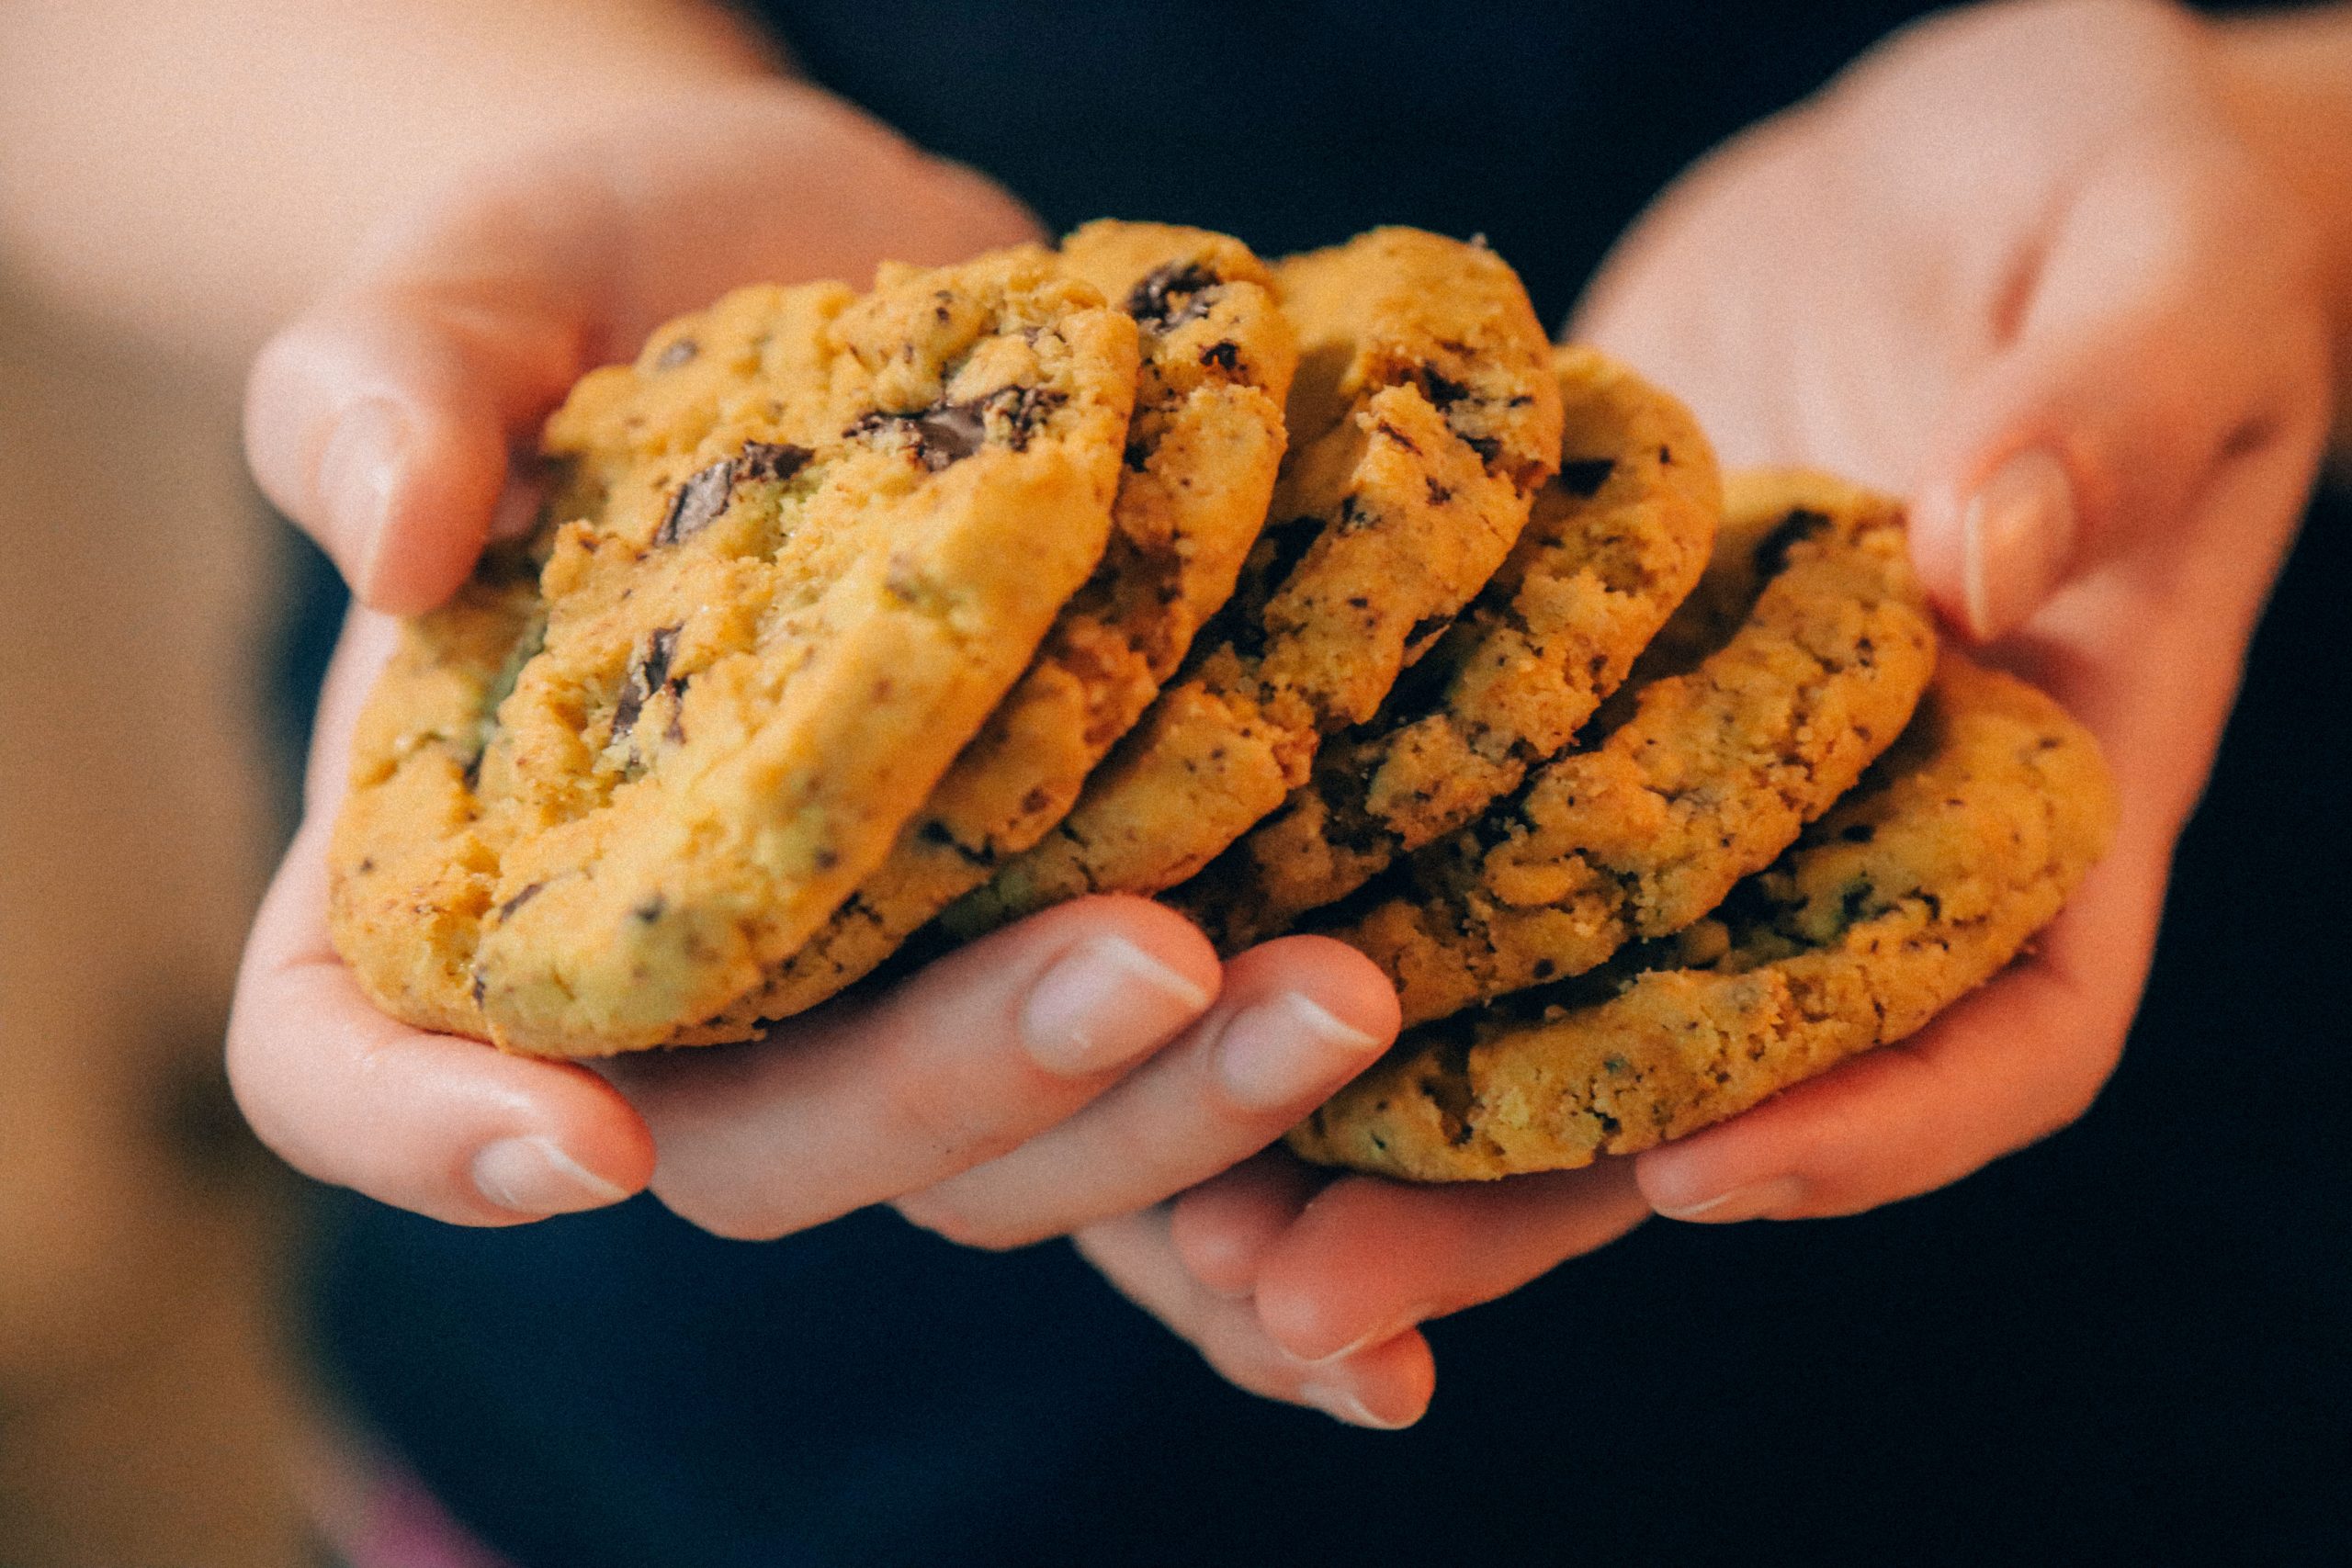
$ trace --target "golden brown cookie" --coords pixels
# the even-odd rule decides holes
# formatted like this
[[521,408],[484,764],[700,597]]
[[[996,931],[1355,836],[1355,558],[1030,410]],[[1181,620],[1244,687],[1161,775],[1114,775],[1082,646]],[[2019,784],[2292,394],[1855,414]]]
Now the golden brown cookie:
[[1419,1181],[1464,1180],[1583,1166],[1600,1155],[1629,1155],[1726,1118],[1857,1052],[1901,1039],[2003,967],[2054,914],[2110,840],[2117,809],[2112,782],[2092,737],[2042,694],[1948,654],[1912,726],[1853,793],[1767,872],[1741,885],[1718,915],[1670,940],[1648,944],[1598,973],[1417,1031],[1291,1134],[1291,1147],[1307,1158]]
[[1674,932],[1714,907],[1736,880],[1765,865],[1848,787],[1901,729],[1933,671],[1935,633],[1905,554],[1901,512],[1894,502],[1823,475],[1780,472],[1737,476],[1729,486],[1717,565],[1662,639],[1670,649],[1694,641],[1689,625],[1721,618],[1730,585],[1752,578],[1762,584],[1729,639],[1686,672],[1649,681],[1631,701],[1632,715],[1593,746],[1555,759],[1473,827],[1425,849],[1399,869],[1401,886],[1367,888],[1368,908],[1328,930],[1374,957],[1398,986],[1408,1023],[1438,1018],[1481,999],[1593,968],[1626,942]]
[[933,272],[887,267],[865,297],[834,284],[745,290],[657,333],[635,365],[592,373],[548,424],[546,446],[565,474],[530,559],[493,558],[454,606],[414,625],[362,717],[347,802],[332,852],[334,934],[366,990],[395,1017],[542,1055],[590,1055],[658,1043],[723,1009],[804,940],[867,874],[1007,688],[1102,551],[1137,371],[1136,325],[1040,248],[1025,247]]
[[1403,668],[1419,657],[1507,555],[1559,455],[1560,404],[1544,337],[1515,274],[1487,250],[1411,230],[1385,230],[1277,265],[1277,287],[1303,352],[1286,412],[1293,440],[1265,529],[1224,613],[1203,634],[1170,687],[1090,782],[1076,808],[1058,827],[946,914],[948,929],[967,936],[1034,909],[1090,891],[1155,892],[1190,876],[1302,784],[1322,737],[1370,718]]
[[811,939],[718,1019],[680,1037],[697,1041],[741,1038],[825,999],[863,976],[954,898],[982,884],[1003,859],[1034,844],[1074,803],[1088,773],[1140,715],[1184,654],[1201,623],[1225,602],[1265,517],[1285,438],[1282,409],[1298,357],[1294,333],[1275,303],[1269,269],[1238,241],[1197,229],[1103,220],[1075,231],[1059,247],[1063,266],[1127,310],[1140,327],[1142,366],[1106,552],[1092,576],[1063,609],[1031,666],[900,834],[889,855]]
[[1522,782],[1529,769],[1563,750],[1693,586],[1706,562],[1724,502],[1713,449],[1684,406],[1595,350],[1570,345],[1553,355],[1565,412],[1560,471],[1537,495],[1530,520],[1502,568],[1370,720],[1320,747],[1308,783],[1170,899],[1232,952],[1285,930],[1301,914],[1350,894],[1397,858],[1463,827]]

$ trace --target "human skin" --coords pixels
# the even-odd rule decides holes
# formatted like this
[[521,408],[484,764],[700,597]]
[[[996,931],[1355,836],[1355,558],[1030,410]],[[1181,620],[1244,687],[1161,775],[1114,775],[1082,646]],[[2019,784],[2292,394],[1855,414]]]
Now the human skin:
[[1798,461],[1827,465],[1907,496],[1914,560],[1952,634],[2052,692],[2098,733],[2125,792],[2116,846],[2028,955],[1912,1039],[1870,1053],[1713,1129],[1625,1160],[1479,1188],[1423,1189],[1312,1172],[1280,1152],[1258,1157],[1169,1205],[1082,1231],[1086,1254],[1242,1387],[1405,1425],[1425,1406],[1434,1371],[1415,1324],[1499,1295],[1657,1214],[1706,1224],[1846,1214],[1939,1188],[2077,1119],[2115,1066],[2146,974],[2175,842],[2204,784],[2251,635],[2319,465],[2330,412],[2330,344],[2352,340],[2352,14],[2341,7],[2219,29],[2157,5],[2076,0],[1965,11],[1904,34],[1865,58],[1814,101],[1752,130],[1690,170],[1623,239],[1577,311],[1573,333],[1617,352],[1690,400],[1730,465]]
[[[1740,140],[1679,185],[1621,248],[1578,326],[1692,401],[1730,459],[1826,462],[1910,495],[1920,570],[1955,625],[2057,692],[2098,729],[2130,786],[2120,845],[2038,953],[1928,1031],[1706,1134],[1633,1160],[1480,1190],[1413,1190],[1251,1155],[1386,1044],[1396,1009],[1375,970],[1337,944],[1296,938],[1220,964],[1189,925],[1141,899],[1087,900],[997,934],[878,999],[814,1014],[769,1045],[587,1069],[521,1060],[403,1028],[369,1010],[324,943],[322,851],[353,714],[397,613],[429,607],[461,578],[484,537],[529,515],[507,465],[575,374],[735,281],[860,273],[883,254],[942,261],[1032,231],[1017,203],[822,96],[781,81],[707,14],[685,6],[565,7],[566,23],[469,52],[447,5],[416,4],[368,59],[412,108],[375,138],[325,133],[335,176],[291,190],[388,188],[293,266],[254,273],[267,314],[310,301],[260,357],[249,389],[249,447],[264,488],[335,557],[361,602],[329,682],[303,828],[254,930],[231,1037],[232,1076],[263,1137],[311,1174],[455,1223],[507,1224],[615,1201],[642,1188],[722,1235],[770,1237],[881,1200],[956,1240],[1004,1247],[1077,1228],[1087,1256],[1240,1385],[1374,1426],[1417,1418],[1435,1375],[1417,1322],[1501,1293],[1659,1211],[1710,1220],[1849,1212],[1945,1182],[2079,1114],[2111,1066],[2144,972],[2172,841],[2205,773],[2244,648],[2319,451],[2325,393],[2324,175],[2263,155],[2330,99],[2324,73],[2290,94],[2273,80],[2302,47],[2231,45],[2154,6],[2070,5],[1981,11],[1894,44],[1811,105]],[[82,244],[50,187],[0,180],[0,234],[78,306],[138,332],[187,332],[208,354],[254,330],[251,313],[197,327],[238,277],[236,246],[187,236],[211,283],[164,313],[145,290],[175,287]],[[157,147],[283,231],[266,179],[211,168],[202,148]],[[399,139],[497,101],[458,158]],[[212,107],[335,104],[314,79],[283,96],[249,75]],[[331,27],[302,72],[342,70]],[[300,135],[267,139],[271,157],[310,157]],[[209,7],[275,26],[280,7]],[[2294,23],[2317,39],[2342,14]]]

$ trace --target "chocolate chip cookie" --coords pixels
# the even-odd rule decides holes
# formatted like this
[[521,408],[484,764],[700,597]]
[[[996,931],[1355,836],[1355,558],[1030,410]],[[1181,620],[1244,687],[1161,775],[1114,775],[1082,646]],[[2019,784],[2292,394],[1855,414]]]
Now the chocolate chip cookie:
[[1503,567],[1368,722],[1326,742],[1317,753],[1309,783],[1170,899],[1232,952],[1286,929],[1299,915],[1351,893],[1397,858],[1460,829],[1568,744],[1700,577],[1722,512],[1722,484],[1711,446],[1683,405],[1593,349],[1560,347],[1553,360],[1566,416],[1559,472],[1537,495],[1530,520]]
[[2117,811],[2113,784],[2093,739],[2048,698],[2020,682],[1947,655],[1911,727],[1859,786],[1768,871],[1740,885],[1718,913],[1675,937],[1644,945],[1595,974],[1417,1031],[1290,1135],[1291,1147],[1307,1158],[1420,1181],[1476,1179],[1586,1165],[1599,1156],[1631,1154],[1728,1117],[1860,1051],[1902,1039],[2004,966],[2052,917],[2109,841]]
[[1761,584],[1727,639],[1686,671],[1647,681],[1626,704],[1632,713],[1593,745],[1555,759],[1472,827],[1425,849],[1398,869],[1398,886],[1374,883],[1352,915],[1343,907],[1325,929],[1374,958],[1398,986],[1408,1023],[1442,1017],[1476,1001],[1592,968],[1627,942],[1677,931],[1714,907],[1736,880],[1765,865],[1845,790],[1901,730],[1933,670],[1935,632],[1905,554],[1901,510],[1893,502],[1825,476],[1792,472],[1740,475],[1727,488],[1724,529],[1709,578],[1661,637],[1663,660],[1702,649],[1747,585]]
[[1068,818],[944,917],[956,934],[971,935],[1015,916],[1088,891],[1157,892],[1190,876],[1304,783],[1321,739],[1371,717],[1402,670],[1419,658],[1505,558],[1526,522],[1532,496],[1558,463],[1562,410],[1548,344],[1515,274],[1487,249],[1409,230],[1385,230],[1277,265],[1276,285],[1303,351],[1286,410],[1291,439],[1267,526],[1245,566],[1238,591],[1143,721],[1095,774]]
[[1225,602],[1264,520],[1285,439],[1283,408],[1298,356],[1294,332],[1275,303],[1269,269],[1239,242],[1198,229],[1102,220],[1072,232],[1059,246],[1061,265],[1132,315],[1140,329],[1142,364],[1106,552],[1092,576],[1064,608],[1029,669],[941,782],[883,863],[811,939],[725,1014],[681,1038],[733,1039],[820,1002],[866,974],[950,901],[985,882],[1002,860],[1029,847],[1069,811],[1091,770],[1141,714],[1182,659],[1202,622]]
[[365,989],[395,1017],[541,1055],[591,1055],[658,1043],[716,1014],[757,984],[882,862],[899,830],[1025,666],[1057,613],[1102,556],[1138,370],[1136,323],[1040,248],[1025,247],[933,272],[887,267],[865,297],[835,284],[745,290],[657,333],[635,365],[592,373],[548,424],[545,446],[563,477],[530,550],[495,555],[454,605],[413,625],[362,719],[345,809],[332,849],[334,934]]

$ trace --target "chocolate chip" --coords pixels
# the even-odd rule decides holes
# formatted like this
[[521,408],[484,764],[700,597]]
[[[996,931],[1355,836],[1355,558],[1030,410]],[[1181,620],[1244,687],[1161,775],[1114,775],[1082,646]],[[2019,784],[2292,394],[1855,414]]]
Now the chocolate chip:
[[1024,450],[1029,436],[1052,411],[1067,400],[1062,393],[1036,388],[1007,387],[983,400],[962,403],[941,402],[924,410],[898,413],[877,412],[863,417],[846,432],[851,437],[870,437],[895,431],[903,433],[918,460],[934,473],[979,451],[988,440],[988,416],[994,415],[1004,423],[1008,445],[1015,450]]
[[1470,395],[1470,389],[1466,384],[1453,380],[1432,367],[1423,367],[1420,384],[1432,407],[1442,412]]
[[1828,527],[1832,521],[1826,513],[1800,508],[1792,510],[1783,520],[1767,534],[1755,548],[1754,558],[1758,570],[1766,577],[1776,576],[1786,568],[1788,554],[1793,547]]
[[982,852],[974,851],[958,840],[951,829],[935,818],[925,821],[919,830],[919,837],[927,843],[950,850],[973,865],[983,866],[989,864],[989,857]]
[[666,345],[653,362],[657,370],[671,370],[690,363],[699,353],[699,344],[692,337],[679,337]]
[[985,414],[978,405],[944,404],[910,417],[909,423],[913,434],[919,455],[925,467],[935,472],[978,452],[986,442]]
[[1870,844],[1875,837],[1875,827],[1868,823],[1856,823],[1848,826],[1839,834],[1840,839],[1849,843]]
[[1217,367],[1228,373],[1238,373],[1240,366],[1238,345],[1228,340],[1212,344],[1202,352],[1199,357],[1201,365]]
[[1413,624],[1408,634],[1406,647],[1408,654],[1422,646],[1426,641],[1443,630],[1451,622],[1453,616],[1446,615],[1436,615],[1424,617]]
[[624,679],[623,688],[616,705],[611,739],[616,742],[628,738],[633,730],[646,701],[666,683],[680,626],[673,626],[657,629],[649,637],[647,649],[633,662]]
[[665,728],[665,736],[672,743],[683,745],[686,739],[683,724],[683,698],[692,680],[691,675],[681,675],[668,682],[666,689],[671,693],[673,702],[671,716]]
[[708,525],[726,511],[738,468],[735,459],[722,459],[692,475],[680,488],[654,536],[655,546],[674,546]]
[[1449,502],[1453,499],[1453,491],[1432,477],[1426,480],[1429,498],[1431,504],[1442,506]]
[[[1223,282],[1216,273],[1195,261],[1169,262],[1147,276],[1130,293],[1125,308],[1138,322],[1165,333],[1207,313],[1210,303],[1200,296]],[[1180,306],[1173,302],[1181,296],[1187,301]]]
[[790,479],[814,457],[814,451],[794,445],[752,441],[746,443],[738,460],[734,478],[739,481],[781,482]]
[[479,1010],[483,1005],[486,992],[485,979],[478,968],[471,974],[470,993],[473,1003]]
[[497,910],[497,917],[502,922],[509,919],[523,906],[543,890],[545,883],[534,882],[501,904]]
[[630,913],[635,919],[647,924],[651,924],[659,920],[666,910],[666,897],[662,894],[656,893],[632,908]]
[[1391,423],[1383,421],[1376,426],[1377,434],[1408,451],[1418,455],[1421,449],[1411,439]]
[[1589,499],[1597,494],[1613,472],[1615,460],[1608,458],[1567,460],[1560,466],[1558,479],[1564,488],[1577,497]]

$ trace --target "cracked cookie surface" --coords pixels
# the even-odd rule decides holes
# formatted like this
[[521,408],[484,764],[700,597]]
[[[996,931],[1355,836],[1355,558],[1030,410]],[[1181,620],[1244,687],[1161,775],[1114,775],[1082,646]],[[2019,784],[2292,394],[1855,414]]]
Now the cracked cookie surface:
[[2006,965],[2055,913],[2109,841],[2117,812],[2113,783],[2092,737],[2049,698],[2018,680],[1946,655],[1912,725],[1857,788],[1770,869],[1740,885],[1719,912],[1675,937],[1645,945],[1598,973],[1408,1033],[1392,1053],[1291,1134],[1290,1145],[1306,1158],[1420,1181],[1465,1180],[1587,1165],[1599,1156],[1632,1154],[1726,1118],[1858,1052],[1902,1039]]
[[966,937],[1052,903],[1091,891],[1156,892],[1188,878],[1302,784],[1322,738],[1371,717],[1402,670],[1421,655],[1506,557],[1558,458],[1562,413],[1547,342],[1515,274],[1488,250],[1415,231],[1390,229],[1276,265],[1277,288],[1302,350],[1285,415],[1291,437],[1270,515],[1226,610],[1203,631],[1175,680],[1090,781],[1075,809],[1051,832],[945,914],[947,929]]
[[948,772],[883,863],[811,939],[721,1017],[684,1035],[694,1040],[732,1040],[819,1003],[865,975],[949,902],[986,881],[1001,861],[1029,847],[1069,810],[1091,769],[1138,717],[1184,655],[1202,622],[1224,603],[1264,521],[1285,439],[1283,408],[1298,356],[1295,334],[1275,302],[1268,267],[1238,241],[1199,229],[1105,220],[1076,230],[1058,247],[1060,265],[1124,309],[1138,324],[1142,363],[1106,552],[1092,576],[1064,608],[1027,671]]
[[1723,509],[1722,483],[1711,446],[1682,404],[1595,350],[1564,345],[1553,356],[1565,414],[1559,471],[1536,496],[1529,522],[1502,567],[1368,722],[1328,741],[1317,750],[1309,782],[1171,899],[1230,953],[1283,931],[1300,915],[1351,893],[1397,858],[1462,828],[1568,744],[1699,579]]
[[362,716],[346,804],[331,851],[333,933],[365,990],[394,1017],[536,1055],[592,1055],[664,1043],[750,989],[882,861],[897,833],[1026,663],[1058,610],[1102,555],[1137,371],[1135,322],[1033,246],[930,272],[886,266],[868,295],[831,284],[745,289],[656,332],[635,364],[591,373],[549,422],[544,446],[560,471],[547,525],[528,548],[497,551],[450,606],[413,623]]
[[1479,1000],[1591,969],[1626,942],[1675,931],[1714,907],[1736,879],[1765,865],[1846,789],[1900,731],[1933,671],[1935,632],[1906,557],[1900,510],[1890,501],[1824,475],[1777,471],[1733,476],[1715,560],[1643,662],[1672,669],[1702,652],[1693,667],[1628,688],[1616,704],[1632,713],[1592,745],[1555,759],[1473,826],[1422,851],[1318,929],[1366,952],[1397,984],[1408,1023],[1442,1017]]

